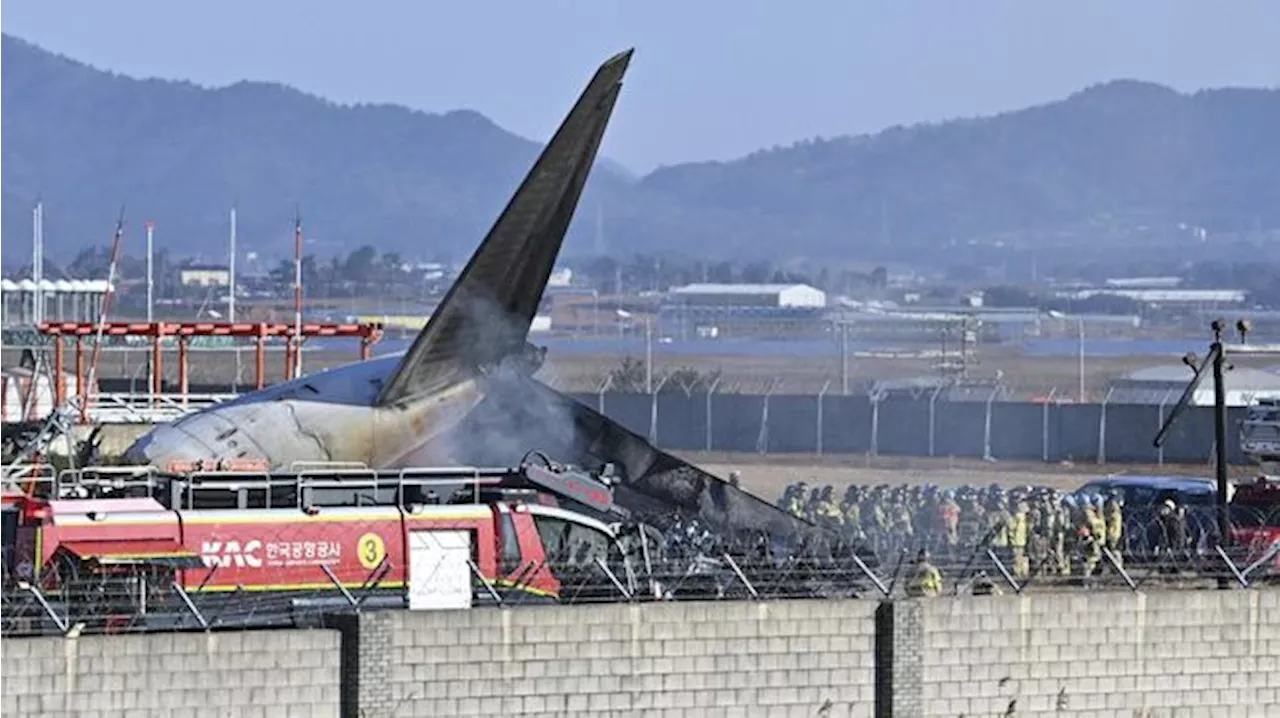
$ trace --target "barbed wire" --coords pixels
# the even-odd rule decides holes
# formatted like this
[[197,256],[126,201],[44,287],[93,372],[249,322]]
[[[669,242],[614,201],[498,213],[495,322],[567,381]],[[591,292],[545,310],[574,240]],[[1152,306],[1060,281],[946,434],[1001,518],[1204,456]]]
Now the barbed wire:
[[[1217,546],[1215,511],[1189,513],[1186,533],[1171,541],[1167,523],[1139,512],[1125,522],[1124,542],[1095,551],[1087,540],[1074,537],[1057,550],[1023,550],[997,543],[992,531],[973,541],[950,543],[939,532],[925,531],[870,537],[820,530],[798,544],[788,544],[759,533],[719,534],[697,520],[673,515],[648,517],[646,522],[622,528],[621,543],[629,558],[607,551],[560,555],[495,567],[469,562],[471,602],[474,607],[513,607],[551,602],[567,604],[696,600],[781,600],[805,598],[895,600],[910,596],[921,572],[921,550],[940,578],[939,598],[979,593],[1029,594],[1046,591],[1169,590],[1280,584],[1280,542],[1256,539]],[[38,579],[7,575],[2,592],[3,635],[41,635],[322,625],[343,614],[409,607],[411,582],[433,583],[435,576],[413,576],[403,551],[389,551],[371,568],[354,571],[339,558],[326,563],[295,528],[264,536],[263,559],[277,565],[271,579],[235,574],[235,566],[181,566],[141,560],[134,563],[82,560],[61,551],[55,566]],[[1241,529],[1280,526],[1280,512],[1235,510],[1231,517]]]

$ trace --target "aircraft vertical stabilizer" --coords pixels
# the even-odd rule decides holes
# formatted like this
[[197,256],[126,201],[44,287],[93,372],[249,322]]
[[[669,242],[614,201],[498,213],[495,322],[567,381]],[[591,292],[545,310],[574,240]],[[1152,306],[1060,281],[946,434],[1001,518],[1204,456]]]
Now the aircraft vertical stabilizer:
[[377,396],[376,405],[389,405],[445,387],[479,369],[525,351],[527,334],[608,123],[633,51],[629,50],[610,58],[600,67],[431,318]]

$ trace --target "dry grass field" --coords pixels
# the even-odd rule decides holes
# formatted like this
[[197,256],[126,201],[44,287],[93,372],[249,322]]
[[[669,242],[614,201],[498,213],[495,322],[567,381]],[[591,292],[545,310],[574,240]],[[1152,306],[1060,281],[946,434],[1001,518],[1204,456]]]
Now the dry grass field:
[[[801,479],[813,484],[935,483],[940,485],[1031,484],[1073,488],[1088,479],[1112,472],[1211,475],[1211,466],[1062,465],[1025,462],[984,462],[979,460],[894,457],[686,453],[682,456],[724,478],[732,470],[740,470],[744,486],[768,500],[775,498],[787,484]],[[773,383],[775,393],[816,393],[826,384],[830,392],[839,392],[839,367],[835,359],[807,357],[665,357],[655,346],[655,376],[686,367],[702,372],[721,372],[720,392],[762,393]],[[988,346],[971,372],[973,376],[991,378],[999,372],[1004,382],[1022,395],[1046,394],[1053,389],[1074,398],[1078,379],[1078,360],[1073,357],[1028,357],[1006,348]],[[538,377],[561,391],[592,392],[599,389],[605,376],[620,363],[621,356],[551,355]],[[927,375],[933,370],[929,359],[852,358],[851,381],[855,387],[865,380]],[[1100,394],[1110,380],[1145,366],[1176,361],[1157,357],[1089,358],[1085,362],[1087,391]],[[234,355],[229,350],[192,351],[190,378],[191,383],[228,383],[236,373]],[[145,390],[149,350],[104,351],[99,376],[136,379],[139,392]],[[358,359],[354,340],[349,351],[321,350],[305,357],[307,372],[342,365]],[[267,353],[267,382],[280,381],[284,375],[284,353],[276,349]],[[254,376],[254,353],[248,350],[241,353],[239,377],[242,386],[251,387]],[[177,384],[177,356],[172,350],[164,358],[166,381]],[[17,361],[17,352],[4,350],[5,366]],[[67,351],[67,369],[72,367],[71,351]]]
[[[654,375],[659,381],[665,374],[682,369],[720,373],[719,392],[764,393],[771,385],[775,393],[817,393],[826,385],[830,393],[840,391],[840,368],[836,358],[813,357],[665,356],[655,346]],[[1043,395],[1054,389],[1073,398],[1077,393],[1079,365],[1076,357],[1028,357],[1006,347],[988,346],[969,372],[975,378],[1001,378],[1002,382],[1020,396]],[[574,392],[597,392],[609,372],[620,364],[621,356],[550,354],[538,377],[559,390]],[[855,357],[850,359],[850,382],[854,389],[869,380],[931,375],[935,371],[932,359]],[[1143,367],[1178,361],[1173,357],[1087,357],[1085,364],[1086,393],[1099,397],[1110,380]],[[233,352],[226,350],[191,350],[190,382],[194,383],[229,383],[237,373]],[[141,380],[147,375],[149,349],[104,351],[98,372],[101,377],[133,377]],[[303,355],[307,372],[343,365],[358,360],[357,344],[352,340],[350,350],[327,349]],[[275,346],[266,353],[267,382],[280,381],[284,376],[284,352]],[[239,361],[239,381],[250,385],[254,378],[254,356],[252,350],[243,350]],[[168,350],[163,359],[166,382],[177,383],[177,351]],[[5,350],[3,360],[6,367],[18,360],[17,351]],[[74,367],[71,351],[67,350],[66,369]],[[1236,363],[1243,366],[1252,365],[1249,358],[1239,358]],[[1254,359],[1259,367],[1275,362]]]

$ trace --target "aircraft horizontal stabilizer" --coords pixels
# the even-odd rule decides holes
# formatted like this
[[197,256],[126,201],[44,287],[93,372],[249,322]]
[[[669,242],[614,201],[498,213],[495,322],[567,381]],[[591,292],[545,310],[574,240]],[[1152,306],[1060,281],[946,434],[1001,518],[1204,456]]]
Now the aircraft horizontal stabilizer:
[[621,478],[614,502],[639,515],[677,513],[700,518],[721,531],[759,531],[779,539],[815,534],[821,530],[651,444],[638,435],[604,415],[530,378],[514,377],[493,390],[455,431],[469,440],[450,442],[451,448],[460,453],[450,457],[454,460],[477,465],[501,465],[518,462],[526,451],[536,448],[561,461],[590,468],[613,462]]
[[447,386],[473,372],[525,353],[527,334],[614,108],[633,50],[628,50],[609,59],[599,68],[461,274],[382,389],[375,403],[390,405]]

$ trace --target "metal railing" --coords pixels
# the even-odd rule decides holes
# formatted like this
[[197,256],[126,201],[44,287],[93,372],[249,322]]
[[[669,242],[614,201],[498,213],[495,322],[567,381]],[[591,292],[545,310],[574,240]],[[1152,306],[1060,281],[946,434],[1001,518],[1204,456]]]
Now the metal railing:
[[212,394],[162,394],[107,393],[93,395],[87,413],[89,420],[94,423],[116,424],[123,423],[158,423],[172,421],[188,414],[235,399],[240,395],[232,393]]

